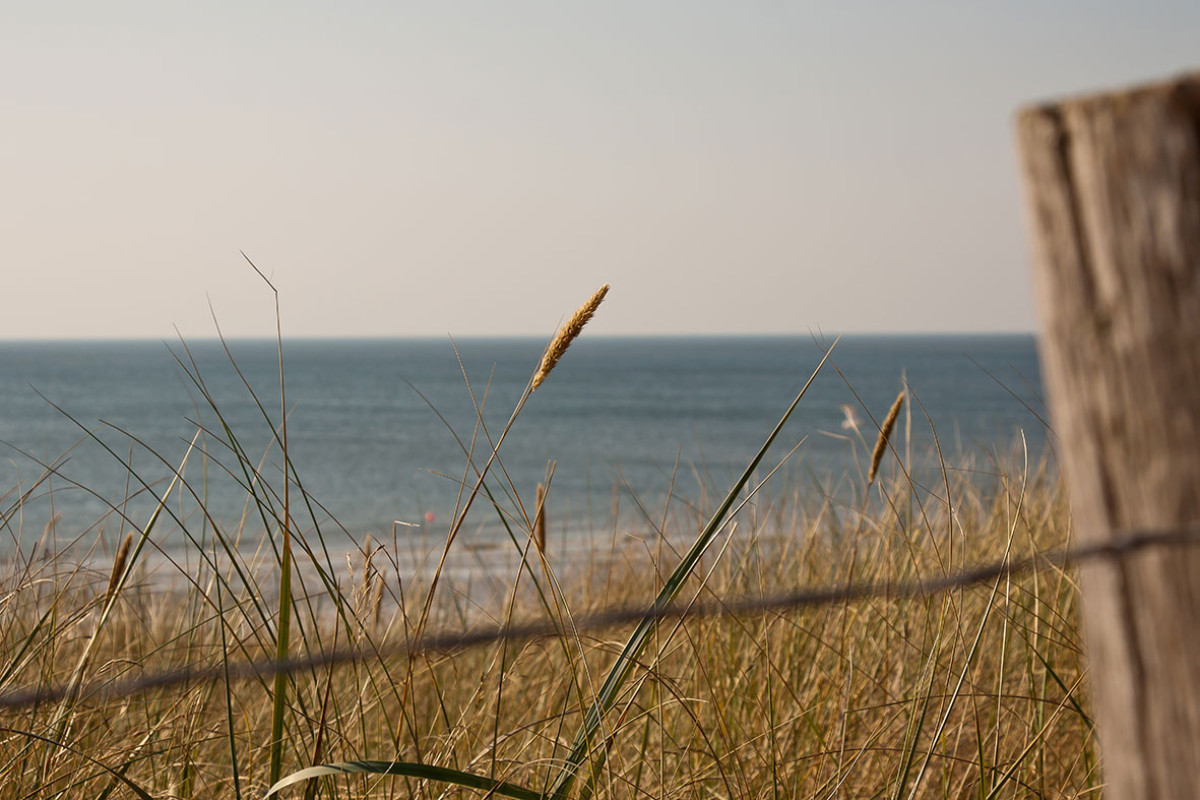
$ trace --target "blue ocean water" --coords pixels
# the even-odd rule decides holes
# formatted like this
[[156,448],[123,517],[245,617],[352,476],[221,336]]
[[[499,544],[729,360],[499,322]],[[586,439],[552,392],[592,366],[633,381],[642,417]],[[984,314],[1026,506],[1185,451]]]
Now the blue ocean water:
[[[267,341],[191,343],[131,342],[0,343],[0,511],[6,515],[0,550],[36,540],[54,516],[57,540],[118,534],[145,521],[200,425],[204,452],[191,454],[184,473],[191,493],[201,497],[214,523],[230,527],[245,514],[247,474],[224,443],[226,424],[265,484],[282,492],[280,457],[270,429],[281,419],[276,343]],[[660,507],[669,491],[683,503],[726,487],[747,463],[822,358],[823,347],[807,337],[584,338],[575,343],[547,382],[532,395],[503,443],[490,485],[498,494],[510,483],[531,507],[536,485],[555,462],[549,503],[557,527],[610,530],[638,506]],[[453,513],[467,462],[463,449],[475,436],[475,463],[482,465],[539,360],[543,339],[470,339],[430,340],[301,340],[284,342],[289,454],[306,493],[316,500],[314,526],[325,539],[392,532],[395,520],[443,531]],[[868,413],[881,421],[905,378],[917,403],[911,403],[914,458],[933,464],[934,433],[949,464],[973,463],[985,472],[996,453],[1009,454],[1023,435],[1035,460],[1045,449],[1046,433],[1034,339],[1027,335],[997,336],[853,336],[842,338],[771,454],[777,460],[802,441],[780,480],[817,492],[862,473],[875,435]],[[204,526],[194,502],[174,496],[162,528],[168,538]],[[252,508],[244,527],[250,540],[260,537],[265,524]],[[481,503],[476,513],[482,530],[496,514]],[[56,473],[21,500],[50,463]],[[847,406],[860,421],[861,439],[847,425]],[[488,434],[477,425],[477,403]]]

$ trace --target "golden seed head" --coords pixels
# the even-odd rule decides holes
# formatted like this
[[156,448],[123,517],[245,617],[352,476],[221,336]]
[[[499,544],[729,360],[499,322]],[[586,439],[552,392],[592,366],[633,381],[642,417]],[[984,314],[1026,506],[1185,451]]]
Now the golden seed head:
[[873,453],[867,479],[868,485],[874,482],[877,473],[896,423],[905,398],[905,391],[901,389],[883,422]]
[[558,331],[546,349],[533,379],[532,389],[538,388],[547,377],[575,338],[579,336],[583,328],[591,318],[609,290],[609,284],[604,284],[583,305],[578,308]]
[[126,564],[133,539],[133,533],[129,532],[122,542],[116,554],[108,585],[105,594],[104,603],[107,604],[117,590],[120,580],[124,573]]

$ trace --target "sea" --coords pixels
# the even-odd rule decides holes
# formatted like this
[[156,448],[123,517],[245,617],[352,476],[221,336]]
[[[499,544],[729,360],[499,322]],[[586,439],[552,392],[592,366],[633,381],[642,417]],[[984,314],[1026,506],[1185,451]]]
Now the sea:
[[153,536],[164,553],[220,528],[255,543],[275,525],[254,496],[279,513],[284,493],[282,450],[285,408],[289,501],[296,527],[332,548],[348,548],[369,534],[378,539],[443,537],[489,458],[485,496],[476,499],[461,536],[486,543],[533,514],[538,484],[547,485],[546,524],[558,540],[645,527],[674,507],[703,510],[739,476],[806,383],[812,382],[759,468],[777,494],[818,500],[861,492],[878,427],[903,386],[909,398],[880,473],[894,476],[901,467],[935,485],[943,468],[985,479],[1047,458],[1049,438],[1034,338],[1030,335],[861,335],[841,337],[583,337],[576,341],[551,374],[514,415],[547,342],[521,338],[311,340],[159,341],[0,342],[0,552],[103,545],[107,551],[127,530],[143,530],[160,505]]

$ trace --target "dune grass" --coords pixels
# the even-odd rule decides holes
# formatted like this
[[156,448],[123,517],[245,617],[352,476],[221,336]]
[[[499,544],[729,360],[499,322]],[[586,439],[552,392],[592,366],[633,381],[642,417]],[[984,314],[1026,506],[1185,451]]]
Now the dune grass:
[[[817,609],[665,622],[651,633],[589,752],[588,786],[600,797],[731,797],[1067,797],[1085,794],[1097,785],[1090,724],[1081,690],[1081,649],[1075,621],[1076,589],[1069,573],[1051,571],[926,599],[873,600]],[[566,764],[573,737],[629,632],[618,629],[404,658],[381,658],[331,669],[311,669],[289,677],[283,740],[285,773],[323,763],[399,761],[449,769],[544,792]],[[129,796],[128,780],[150,796],[261,797],[269,782],[273,683],[265,678],[248,682],[209,682],[121,697],[96,695],[2,713],[0,757],[4,797]],[[50,557],[8,577],[2,610],[3,686],[69,682],[82,653],[91,650],[88,680],[117,679],[185,664],[208,665],[272,657],[271,622],[254,569],[243,563],[244,586],[228,561],[198,568],[186,589],[165,588],[134,571],[97,634],[108,577],[100,570],[65,570]],[[929,526],[908,530],[901,516],[886,514],[847,527],[834,508],[799,510],[800,498],[767,499],[743,509],[729,544],[722,539],[681,588],[684,597],[712,601],[857,581],[897,582],[1004,555],[1062,545],[1069,532],[1060,492],[1039,475],[1018,502],[1019,486],[1008,484],[990,497],[956,485],[957,519],[951,525],[943,508],[927,508]],[[406,604],[385,550],[364,555],[353,583],[340,574],[335,597],[309,579],[293,599],[300,647],[309,653],[336,646],[388,647],[410,636],[421,607]],[[646,602],[647,588],[662,584],[675,560],[658,561],[648,556],[610,564],[611,575],[555,588],[567,632],[572,614]],[[442,796],[445,786],[417,773],[406,778],[359,776],[313,781],[318,796]],[[505,611],[517,620],[546,616],[534,593],[522,593]],[[471,624],[446,603],[434,617],[434,628]]]
[[[114,562],[47,551],[11,560],[0,584],[0,693],[28,686],[68,686],[66,698],[0,711],[0,797],[263,797],[274,783],[279,797],[480,797],[979,798],[1092,796],[1100,785],[1087,702],[1072,573],[1054,568],[921,598],[875,598],[818,607],[663,620],[579,631],[573,621],[599,609],[730,602],[812,588],[946,576],[968,566],[1068,545],[1071,522],[1053,473],[1003,461],[980,468],[913,476],[881,435],[857,504],[849,505],[815,486],[760,485],[771,461],[751,464],[738,484],[661,512],[662,524],[645,523],[640,550],[599,541],[592,562],[567,564],[537,546],[533,508],[507,479],[500,445],[508,429],[464,437],[463,499],[440,558],[443,563],[476,497],[507,531],[516,557],[504,596],[485,608],[462,596],[440,571],[414,577],[393,543],[367,537],[347,561],[325,549],[314,503],[288,463],[282,424],[261,405],[264,423],[278,433],[278,481],[223,423],[200,432],[206,469],[225,471],[244,485],[250,514],[236,527],[206,515],[202,485],[164,456],[179,477],[174,491],[195,509],[186,516],[165,495],[152,520],[130,520],[137,544]],[[396,651],[424,634],[531,621],[553,622],[560,635],[405,655]],[[348,663],[244,680],[230,673],[240,664],[349,649],[366,655]],[[177,669],[184,664],[219,676],[127,694],[104,691],[105,684]],[[149,556],[157,524],[188,540],[187,557]],[[225,419],[184,347],[179,362],[219,421]],[[0,511],[13,527],[32,495],[23,492]],[[252,530],[266,531],[255,549],[245,543]]]

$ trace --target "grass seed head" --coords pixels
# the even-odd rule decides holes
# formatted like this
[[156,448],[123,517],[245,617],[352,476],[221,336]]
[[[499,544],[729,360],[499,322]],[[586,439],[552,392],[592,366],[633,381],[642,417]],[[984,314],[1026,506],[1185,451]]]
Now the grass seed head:
[[559,360],[592,317],[609,290],[609,283],[601,287],[581,306],[577,309],[559,330],[546,349],[533,379],[532,389],[536,389],[544,382]]
[[868,485],[874,482],[877,473],[895,426],[905,398],[905,391],[901,390],[892,405],[881,427],[873,452],[867,479]]
[[104,603],[107,604],[118,589],[119,583],[125,571],[125,567],[133,539],[133,533],[129,532],[122,542],[116,554],[108,585],[105,594]]

